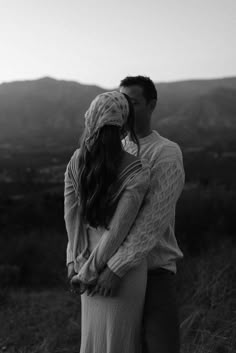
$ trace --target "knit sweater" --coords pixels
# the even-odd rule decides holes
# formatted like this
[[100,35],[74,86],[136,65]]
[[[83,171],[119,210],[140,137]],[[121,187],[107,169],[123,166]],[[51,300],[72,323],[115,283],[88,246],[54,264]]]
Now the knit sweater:
[[[140,139],[140,155],[143,161],[148,161],[151,167],[150,186],[133,225],[127,232],[128,234],[114,255],[109,254],[110,258],[107,263],[111,270],[121,277],[125,275],[128,270],[137,265],[145,258],[147,258],[149,269],[161,267],[176,272],[176,261],[184,256],[180,249],[176,240],[174,231],[175,223],[175,210],[177,201],[182,191],[184,184],[184,173],[182,155],[180,148],[177,144],[161,136],[155,130],[151,134],[144,138]],[[97,253],[99,256],[91,254],[84,261],[84,265],[80,269],[80,278],[86,282],[90,277],[91,273],[95,274],[93,265],[97,263],[105,255],[100,249]],[[124,143],[124,148],[131,153],[136,153],[136,146],[127,138]],[[69,240],[67,251],[67,263],[74,260],[73,253]],[[107,233],[106,242],[110,239]],[[69,213],[73,214],[72,208]],[[75,226],[71,227],[76,231]],[[101,260],[100,264],[105,265]],[[123,212],[122,216],[127,213]]]
[[[153,130],[151,134],[141,139],[140,140],[140,157],[148,161],[151,168],[150,187],[135,222],[132,227],[127,237],[118,250],[108,262],[110,269],[121,277],[131,268],[137,265],[146,257],[148,262],[148,269],[160,268],[164,268],[176,273],[176,264],[177,260],[182,258],[183,254],[178,245],[175,235],[175,214],[176,204],[180,196],[183,189],[185,177],[181,150],[177,144],[161,136],[160,134]],[[136,147],[132,141],[126,139],[124,145],[127,152],[136,153]]]

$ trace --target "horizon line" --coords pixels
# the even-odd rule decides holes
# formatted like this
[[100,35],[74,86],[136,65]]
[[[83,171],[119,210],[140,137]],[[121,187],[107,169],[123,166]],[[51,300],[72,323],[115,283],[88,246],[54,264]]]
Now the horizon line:
[[[34,77],[36,78],[19,79],[8,81],[0,81],[0,85],[13,83],[28,82],[44,80],[49,79],[49,80],[58,81],[62,81],[67,82],[76,83],[80,85],[98,87],[102,89],[110,89],[115,88],[115,86],[111,87],[106,87],[101,85],[97,83],[88,83],[75,80],[71,79],[59,78],[51,76],[45,75],[46,76]],[[156,84],[161,84],[178,83],[182,82],[201,81],[212,81],[217,80],[232,79],[236,79],[236,75],[232,75],[230,76],[224,76],[205,78],[192,78],[171,80],[161,81],[151,80]],[[129,75],[132,76],[137,76],[135,75]]]

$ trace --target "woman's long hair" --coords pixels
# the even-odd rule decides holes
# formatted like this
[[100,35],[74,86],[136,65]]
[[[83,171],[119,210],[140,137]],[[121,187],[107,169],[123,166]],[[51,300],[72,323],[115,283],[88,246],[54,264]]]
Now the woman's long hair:
[[135,132],[135,119],[133,107],[130,99],[126,96],[129,103],[129,114],[126,125],[123,130],[119,127],[111,125],[106,125],[100,129],[98,137],[92,147],[88,150],[85,143],[86,131],[82,137],[79,159],[79,192],[81,212],[82,221],[94,227],[103,226],[107,228],[118,202],[118,199],[112,202],[112,197],[114,193],[114,186],[118,186],[117,181],[120,163],[121,163],[123,148],[121,137],[124,134],[125,130],[129,133],[131,139],[137,146],[137,155],[139,152],[139,142]]

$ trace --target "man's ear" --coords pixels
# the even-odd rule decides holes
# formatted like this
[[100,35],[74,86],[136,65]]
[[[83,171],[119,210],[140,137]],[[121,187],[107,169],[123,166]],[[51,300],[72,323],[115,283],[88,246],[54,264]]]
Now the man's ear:
[[149,102],[150,110],[153,112],[156,106],[157,100],[155,99],[153,99]]

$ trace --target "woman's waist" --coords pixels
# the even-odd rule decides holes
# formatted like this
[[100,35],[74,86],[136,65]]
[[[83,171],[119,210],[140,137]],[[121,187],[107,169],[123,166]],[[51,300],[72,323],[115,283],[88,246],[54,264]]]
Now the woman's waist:
[[104,231],[104,229],[102,228],[93,228],[89,226],[88,228],[87,226],[87,234],[88,246],[90,253],[96,247],[101,238]]

